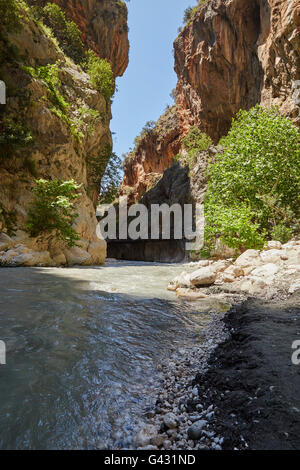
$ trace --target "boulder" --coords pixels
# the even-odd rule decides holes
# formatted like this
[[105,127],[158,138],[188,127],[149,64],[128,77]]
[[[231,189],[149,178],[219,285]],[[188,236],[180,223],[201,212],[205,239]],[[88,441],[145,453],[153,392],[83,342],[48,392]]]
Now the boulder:
[[213,284],[216,281],[217,275],[216,271],[210,267],[201,268],[190,275],[190,281],[193,286],[205,286]]
[[184,300],[191,301],[195,301],[201,299],[207,298],[207,295],[201,292],[201,291],[185,288],[178,288],[176,291],[177,296],[182,299]]
[[59,266],[67,264],[66,256],[65,256],[63,252],[59,253],[58,253],[52,256],[53,262],[54,262],[56,266]]
[[188,438],[192,440],[198,440],[201,438],[203,431],[203,430],[207,424],[207,421],[203,420],[199,420],[195,422],[188,428],[187,435],[188,433]]
[[88,248],[88,252],[92,259],[92,264],[97,265],[101,265],[105,263],[106,256],[107,252],[107,245],[105,241],[106,240],[98,240],[96,241],[91,241],[89,244]]
[[258,266],[262,264],[262,261],[260,257],[260,252],[257,250],[249,249],[239,256],[235,262],[235,265],[244,268],[252,266]]
[[285,260],[285,264],[290,265],[299,265],[300,263],[300,245],[293,245],[295,246],[291,246],[284,248],[281,252],[283,261],[284,260]]
[[173,413],[168,413],[164,416],[163,420],[165,425],[168,429],[173,429],[177,428],[178,424],[178,420],[175,414]]
[[13,246],[14,244],[13,240],[6,234],[2,232],[1,234],[0,232],[0,251],[5,251]]
[[281,264],[282,262],[282,253],[280,249],[269,249],[269,250],[261,252],[261,255],[260,255],[263,262],[266,263]]
[[36,266],[52,266],[53,262],[48,251],[33,251],[22,245],[18,245],[17,247],[13,249],[8,251],[1,256],[0,260],[0,264],[6,266],[25,266],[29,267]]
[[191,286],[190,279],[190,277],[188,273],[184,271],[178,276],[171,281],[168,286],[168,290],[172,291],[176,291],[179,288],[186,288]]
[[73,265],[90,265],[92,264],[92,260],[91,255],[82,249],[78,247],[75,246],[73,247],[65,250],[64,252],[68,265],[72,266]]
[[276,266],[278,265],[271,263],[267,263],[269,264],[266,264],[253,270],[251,275],[256,277],[267,278],[271,278],[271,279],[277,274],[279,270],[279,266]]
[[282,249],[282,245],[280,241],[270,241],[267,243],[267,247],[266,245],[265,250],[280,250]]

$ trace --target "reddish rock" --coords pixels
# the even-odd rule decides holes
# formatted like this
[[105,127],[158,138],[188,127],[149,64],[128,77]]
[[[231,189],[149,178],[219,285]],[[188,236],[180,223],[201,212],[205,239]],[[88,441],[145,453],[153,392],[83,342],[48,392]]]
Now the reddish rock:
[[300,27],[300,0],[212,0],[195,14],[193,18],[185,27],[174,42],[175,60],[175,70],[178,76],[178,82],[176,90],[176,107],[173,108],[176,114],[176,124],[173,131],[165,134],[164,141],[159,140],[152,134],[145,136],[137,147],[132,158],[125,166],[124,187],[133,200],[138,199],[149,187],[149,177],[152,172],[160,174],[169,166],[173,156],[180,150],[180,143],[192,125],[196,125],[212,137],[215,143],[228,132],[233,116],[241,109],[248,109],[258,103],[267,106],[274,104],[278,105],[283,113],[291,118],[297,126],[300,122],[300,62],[299,57]]
[[[74,21],[79,27],[82,32],[84,43],[94,50],[101,57],[107,59],[110,63],[114,72],[115,76],[122,76],[128,65],[129,45],[127,19],[127,8],[125,2],[114,0],[53,0],[53,2],[58,4],[66,13],[68,18]],[[45,0],[41,3],[47,3]]]

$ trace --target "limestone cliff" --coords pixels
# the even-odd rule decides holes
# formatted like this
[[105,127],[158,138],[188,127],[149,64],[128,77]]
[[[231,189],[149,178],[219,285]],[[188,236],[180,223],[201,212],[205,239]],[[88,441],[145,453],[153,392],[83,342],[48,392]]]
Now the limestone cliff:
[[248,109],[258,103],[267,106],[274,104],[278,105],[283,113],[292,118],[295,124],[300,125],[300,63],[299,52],[300,30],[300,0],[211,0],[205,1],[201,0],[191,19],[174,42],[175,68],[178,78],[175,96],[176,102],[174,122],[176,122],[176,146],[172,156],[172,148],[168,147],[167,154],[164,147],[153,148],[153,135],[145,136],[135,150],[130,162],[125,165],[124,187],[138,198],[142,194],[136,188],[149,189],[147,182],[149,170],[155,165],[155,171],[160,173],[169,166],[170,161],[180,148],[180,143],[191,126],[196,126],[211,136],[215,143],[229,130],[232,118],[240,109]]
[[[25,5],[21,10],[21,30],[0,35],[0,77],[7,85],[7,105],[1,106],[0,199],[0,260],[3,264],[26,265],[43,264],[47,265],[64,264],[97,264],[105,262],[106,244],[97,239],[95,231],[97,221],[95,215],[95,204],[97,196],[97,187],[90,168],[105,148],[113,144],[109,126],[111,117],[110,104],[101,93],[92,86],[89,75],[64,54],[47,28],[31,14],[31,10]],[[33,196],[32,192],[35,178],[73,180],[82,185],[80,198],[77,204],[78,217],[74,227],[81,236],[80,247],[69,249],[52,234],[42,234],[36,238],[30,238],[25,229],[29,206]],[[114,0],[97,0],[88,2],[68,1],[67,15],[76,10],[78,23],[84,22],[91,35],[87,38],[88,44],[93,40],[102,57],[109,59],[117,76],[124,71],[128,58],[128,43],[124,20],[127,16],[124,5]],[[4,145],[6,129],[13,133],[14,145]],[[89,26],[92,17],[100,19],[94,29]],[[104,11],[108,12],[110,4],[112,14],[101,16]],[[5,234],[16,233],[10,241]]]
[[298,0],[212,0],[197,11],[191,21],[183,30],[174,43],[175,57],[175,70],[178,76],[177,93],[177,103],[183,128],[187,128],[191,125],[197,125],[216,141],[228,131],[232,118],[239,109],[247,109],[259,102],[263,105],[278,104],[284,113],[299,122],[299,105],[292,98],[294,88],[300,76],[299,41],[300,35],[299,26],[300,4]]
[[180,135],[179,122],[175,106],[167,109],[157,122],[153,128],[143,132],[137,142],[136,148],[127,156],[124,166],[124,178],[120,193],[128,196],[129,203],[133,203],[139,200],[143,194],[153,186],[161,176],[164,170],[169,167],[172,161],[172,157],[178,153],[180,146]]
[[[53,0],[53,2],[58,4],[66,13],[69,19],[73,20],[79,27],[82,32],[82,37],[86,45],[91,48],[102,58],[107,59],[110,63],[114,72],[115,76],[122,76],[127,67],[128,63],[128,53],[129,47],[127,17],[127,9],[126,5],[123,1],[107,0]],[[37,4],[44,5],[49,1],[47,0],[32,0]]]

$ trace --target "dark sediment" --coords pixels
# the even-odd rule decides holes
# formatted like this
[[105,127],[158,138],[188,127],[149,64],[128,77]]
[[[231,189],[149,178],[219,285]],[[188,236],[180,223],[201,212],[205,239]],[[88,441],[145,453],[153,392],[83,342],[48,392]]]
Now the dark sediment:
[[[195,383],[199,389],[199,398],[204,407],[214,404],[215,414],[210,426],[219,435],[224,436],[223,449],[287,449],[300,449],[300,367],[292,363],[292,343],[300,337],[300,290],[288,299],[270,303],[254,300],[249,300],[240,305],[233,307],[225,317],[224,322],[230,333],[227,339],[215,349],[209,361],[207,371],[196,376]],[[194,407],[194,403],[190,402],[190,413]]]

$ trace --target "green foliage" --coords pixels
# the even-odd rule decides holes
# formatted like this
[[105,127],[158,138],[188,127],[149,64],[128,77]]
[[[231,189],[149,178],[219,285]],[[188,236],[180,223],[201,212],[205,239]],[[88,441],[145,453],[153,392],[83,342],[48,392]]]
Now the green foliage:
[[113,203],[117,196],[122,179],[120,171],[122,167],[122,162],[120,158],[114,153],[112,153],[109,160],[103,176],[101,180],[101,188],[99,200],[99,204],[109,204]]
[[186,24],[187,24],[192,21],[193,18],[196,12],[198,11],[204,6],[209,3],[210,0],[198,0],[198,4],[194,7],[187,7],[184,12],[183,23]]
[[34,189],[34,199],[29,209],[27,227],[32,237],[44,232],[56,231],[58,237],[64,241],[70,246],[74,246],[80,238],[77,232],[73,229],[72,225],[78,215],[75,210],[74,201],[79,197],[78,190],[81,185],[76,184],[74,180],[66,181],[57,180],[53,181],[41,179],[35,181],[36,185]]
[[[31,67],[23,67],[23,69],[33,77],[42,80],[47,87],[48,91],[48,97],[54,106],[51,109],[52,113],[56,115],[59,119],[63,120],[68,127],[71,134],[79,141],[84,137],[81,127],[83,119],[81,115],[78,119],[68,117],[68,111],[71,105],[66,100],[60,90],[62,86],[59,76],[59,64],[49,64],[46,66],[42,66],[35,69]],[[93,113],[92,109],[90,113]]]
[[88,74],[90,75],[91,82],[93,87],[99,91],[104,97],[108,103],[113,96],[115,91],[115,79],[111,67],[109,63],[106,59],[100,59],[93,51],[89,50],[86,56],[86,60],[83,66]]
[[6,210],[0,201],[0,221],[2,226],[1,231],[6,232],[9,236],[13,236],[15,234],[16,226],[16,219],[17,219],[15,210],[11,211]]
[[66,15],[60,7],[54,3],[49,3],[42,9],[40,9],[41,18],[46,26],[50,27],[58,41],[59,45],[66,55],[73,59],[75,63],[80,63],[84,57],[84,49],[80,31],[76,24],[72,21],[67,20]]
[[251,206],[245,202],[229,207],[209,204],[205,207],[206,211],[206,240],[210,241],[220,237],[222,242],[229,247],[241,250],[245,248],[262,248],[265,242],[266,230],[259,230],[260,226],[258,222],[255,222],[255,212],[251,211]]
[[8,116],[1,119],[0,126],[0,158],[10,157],[13,152],[20,148],[27,146],[33,139],[30,131],[21,124],[16,118],[14,119]]
[[58,64],[49,64],[46,66],[42,66],[35,69],[31,67],[24,67],[24,70],[28,73],[33,77],[42,80],[48,88],[49,98],[54,106],[59,109],[63,112],[65,112],[69,106],[62,94],[60,93],[61,82],[59,78],[59,68]]
[[186,137],[183,139],[182,143],[183,149],[186,151],[174,157],[174,161],[180,161],[182,164],[187,165],[192,168],[196,160],[199,153],[208,149],[213,143],[211,138],[200,130],[197,126],[192,126],[189,131]]
[[121,180],[121,176],[120,171],[122,167],[122,160],[112,151],[112,147],[107,144],[96,158],[90,158],[88,162],[88,169],[89,179],[93,184],[94,187],[100,190],[100,195],[99,202],[104,204],[113,202],[117,194]]
[[187,7],[184,12],[183,23],[185,24],[189,23],[192,19],[194,15],[197,10],[197,6],[195,7]]
[[278,226],[286,235],[287,233],[283,226],[292,228],[299,219],[300,211],[299,197],[300,189],[300,151],[299,142],[300,132],[291,122],[288,118],[281,117],[277,109],[265,109],[257,105],[249,111],[240,111],[232,123],[231,129],[226,137],[220,141],[224,148],[224,153],[218,156],[215,163],[211,165],[209,172],[209,179],[205,203],[205,208],[207,221],[206,228],[206,240],[211,243],[216,237],[220,237],[223,243],[234,248],[260,248],[262,241],[268,237],[272,237],[273,230],[278,233]]
[[0,15],[1,19],[0,24],[0,31],[4,30],[7,31],[16,31],[20,30],[21,26],[19,8],[17,0],[0,0]]
[[292,238],[293,234],[293,232],[291,228],[286,226],[285,225],[281,223],[274,227],[272,232],[271,234],[272,240],[279,241],[284,244],[285,243],[286,243]]
[[198,128],[196,126],[192,126],[189,130],[187,136],[183,139],[182,143],[184,148],[189,152],[194,150],[198,152],[206,150],[208,147],[212,145],[212,141],[211,138],[204,133]]

